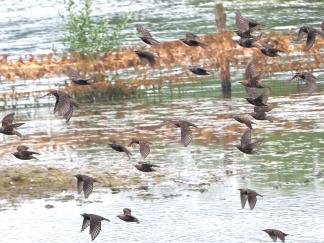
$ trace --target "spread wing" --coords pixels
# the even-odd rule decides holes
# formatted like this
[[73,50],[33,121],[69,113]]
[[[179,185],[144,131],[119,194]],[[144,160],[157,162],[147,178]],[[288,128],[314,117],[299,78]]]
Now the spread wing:
[[245,87],[246,92],[249,97],[254,99],[258,97],[259,95],[257,91],[257,88],[251,87]]
[[58,115],[63,116],[66,120],[66,122],[68,122],[72,116],[74,107],[78,107],[77,103],[71,98],[71,96],[66,93],[62,92],[59,92],[58,95],[56,103],[54,109],[54,113],[58,112]]
[[145,28],[144,27],[144,26],[140,24],[136,24],[135,26],[137,31],[143,36],[147,37],[151,37],[152,39],[152,36],[149,31]]
[[305,32],[304,31],[303,27],[301,27],[298,32],[298,34],[297,39],[300,40],[301,40]]
[[87,228],[90,224],[90,220],[85,218],[84,217],[81,229],[81,232]]
[[239,31],[244,32],[249,30],[249,25],[248,20],[243,17],[240,12],[241,11],[236,11],[235,19],[237,28]]
[[246,147],[247,145],[251,144],[251,129],[248,128],[248,130],[247,128],[241,138],[241,145],[242,147]]
[[251,210],[255,207],[257,200],[257,198],[255,194],[250,194],[249,192],[248,197],[248,202]]
[[93,215],[91,215],[90,218],[90,231],[91,239],[93,240],[97,237],[101,230],[101,218],[97,216]]
[[248,81],[253,79],[253,78],[257,76],[256,72],[256,68],[253,60],[250,60],[247,65],[246,67],[244,76],[247,81],[248,79]]
[[149,154],[150,152],[150,147],[149,142],[141,140],[139,142],[141,156],[145,159]]
[[83,189],[83,181],[81,179],[77,178],[77,191],[79,195],[82,191]]
[[15,113],[9,113],[11,114],[7,114],[2,120],[2,127],[4,127],[12,124],[14,119]]
[[182,123],[180,124],[181,134],[181,142],[185,147],[189,145],[191,143],[192,139],[192,132],[188,125],[184,123]]
[[86,179],[83,183],[83,190],[85,198],[88,198],[91,193],[93,190],[93,181],[90,179]]
[[306,43],[306,47],[305,50],[308,51],[313,45],[314,44],[317,32],[315,31],[309,31],[307,37]]
[[245,206],[246,202],[248,198],[248,197],[244,192],[240,192],[241,205],[243,209]]

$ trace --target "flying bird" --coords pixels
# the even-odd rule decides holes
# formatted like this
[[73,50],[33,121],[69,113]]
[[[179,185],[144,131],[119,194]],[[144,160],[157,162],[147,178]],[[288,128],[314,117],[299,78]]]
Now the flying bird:
[[41,155],[38,152],[28,151],[29,147],[22,145],[21,145],[17,147],[17,152],[11,153],[17,158],[23,160],[29,160],[34,159],[38,160],[37,158],[32,155],[38,154],[36,155]]
[[292,80],[301,79],[305,81],[306,87],[307,92],[311,94],[312,93],[316,90],[317,86],[316,81],[316,77],[310,72],[298,72],[290,79]]
[[136,55],[138,56],[140,60],[142,65],[144,65],[146,61],[153,67],[156,62],[156,56],[152,53],[148,51],[136,50],[135,51]]
[[160,44],[160,42],[153,38],[151,34],[144,26],[140,24],[136,24],[135,26],[137,31],[141,34],[140,39],[147,44],[152,46],[156,46]]
[[254,112],[259,113],[263,113],[271,111],[274,107],[274,105],[270,104],[269,105],[263,106],[254,106]]
[[42,97],[44,97],[48,95],[54,95],[56,99],[56,101],[54,109],[54,114],[57,113],[58,113],[59,116],[63,116],[66,120],[67,124],[68,123],[72,116],[75,107],[79,107],[78,103],[68,94],[60,90],[51,90],[49,93]]
[[250,128],[247,128],[241,138],[241,143],[238,145],[234,145],[242,152],[248,154],[252,154],[256,153],[255,148],[260,145],[263,141],[264,140],[258,140],[252,143],[251,138],[251,133],[252,133]]
[[15,129],[17,128],[25,124],[26,123],[14,123],[13,124],[14,120],[15,113],[9,113],[11,114],[7,114],[2,120],[2,123],[0,129],[0,133],[7,135],[16,135],[20,137],[22,137],[22,135]]
[[185,37],[186,38],[181,38],[180,41],[181,41],[185,44],[189,46],[195,47],[198,46],[202,47],[203,49],[207,49],[208,47],[208,45],[200,40],[199,38],[200,37],[196,35],[191,33],[187,33]]
[[253,38],[255,37],[250,34],[258,28],[260,24],[257,22],[253,20],[246,18],[245,18],[241,15],[240,11],[236,11],[235,18],[236,26],[238,30],[234,31],[238,34],[237,35],[243,38]]
[[164,123],[165,122],[168,122],[176,126],[176,127],[180,128],[181,132],[181,145],[182,143],[185,147],[187,146],[191,143],[192,139],[192,132],[190,128],[190,127],[194,127],[196,128],[198,127],[194,124],[188,121],[180,119],[165,119]]
[[266,229],[262,231],[266,232],[269,236],[274,242],[277,241],[277,237],[278,238],[283,242],[285,242],[285,237],[289,235],[279,230],[273,229]]
[[266,112],[265,112],[261,110],[262,111],[255,112],[255,111],[248,114],[251,116],[255,119],[258,120],[267,120],[271,122],[275,121],[274,120],[273,117],[267,115]]
[[259,194],[254,190],[249,189],[245,188],[242,188],[238,189],[240,192],[241,205],[243,209],[245,207],[246,201],[248,201],[250,209],[251,210],[253,210],[256,204],[257,200],[257,196],[259,196],[263,197],[263,196]]
[[132,146],[133,144],[137,144],[139,145],[140,153],[143,159],[144,159],[149,155],[150,151],[150,142],[147,141],[143,139],[136,138],[132,138],[132,139],[128,146]]
[[65,73],[69,78],[72,82],[78,85],[89,85],[93,83],[93,78],[86,78],[83,76],[77,71],[69,67],[65,69]]
[[256,124],[255,123],[251,121],[248,117],[240,115],[234,115],[233,118],[237,121],[243,124],[244,124],[251,129],[252,129],[252,124]]
[[136,169],[140,170],[138,171],[147,172],[153,172],[156,171],[152,168],[154,167],[160,167],[160,166],[148,163],[139,162],[139,163],[134,165]]
[[241,84],[247,87],[252,88],[264,88],[263,81],[261,80],[262,76],[262,73],[257,73],[256,70],[255,64],[253,60],[250,60],[247,65],[245,71],[244,76],[245,80],[241,81]]
[[128,208],[124,208],[123,210],[123,214],[118,215],[117,217],[126,222],[135,222],[139,224],[139,221],[136,217],[132,216],[131,211],[132,210]]
[[307,37],[305,51],[306,51],[310,50],[315,42],[316,38],[316,37],[319,33],[323,38],[324,36],[324,20],[321,25],[321,30],[317,30],[317,29],[311,27],[305,26],[300,27],[298,34],[298,40],[301,40],[305,33],[306,35],[307,33]]
[[90,233],[92,242],[96,237],[97,237],[101,230],[101,221],[104,220],[109,222],[111,221],[107,219],[98,215],[84,213],[80,215],[83,217],[83,221],[81,229],[81,232],[85,230],[89,225],[90,227]]
[[89,176],[78,174],[74,176],[77,178],[77,191],[79,195],[82,191],[83,191],[85,198],[88,198],[91,193],[93,190],[93,183],[96,182],[97,182],[97,180]]
[[242,38],[242,36],[239,40],[235,41],[237,44],[245,48],[250,48],[257,47],[259,46],[255,43],[261,39],[261,35],[251,38]]
[[262,95],[255,98],[250,98],[252,97],[244,98],[251,104],[257,106],[267,106],[267,102],[270,95],[270,88],[265,86],[264,91]]
[[124,145],[116,143],[115,141],[111,141],[113,142],[109,144],[112,149],[118,152],[125,152],[129,159],[130,159],[130,157],[132,154]]
[[263,43],[263,45],[259,46],[259,45],[257,46],[261,52],[265,55],[269,57],[276,57],[280,56],[279,53],[283,53],[284,51],[280,49],[276,48],[271,44],[267,43]]
[[205,69],[200,67],[192,66],[194,67],[190,67],[189,70],[193,73],[197,75],[210,75],[209,71],[208,71]]

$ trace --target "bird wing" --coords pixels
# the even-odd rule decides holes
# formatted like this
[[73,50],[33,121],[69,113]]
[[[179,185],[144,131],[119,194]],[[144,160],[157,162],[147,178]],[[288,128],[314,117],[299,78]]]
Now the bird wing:
[[308,51],[313,45],[315,41],[317,32],[315,31],[309,31],[307,37],[306,43],[306,47],[305,50]]
[[17,150],[18,152],[27,150],[30,148],[24,145],[19,145],[17,148]]
[[187,39],[198,40],[199,38],[199,36],[195,34],[191,33],[186,33],[185,38]]
[[265,106],[267,103],[268,99],[270,95],[270,88],[269,87],[265,87],[264,92],[262,96],[262,102]]
[[91,239],[93,240],[97,237],[101,230],[101,217],[99,217],[95,215],[91,215],[90,218],[90,231]]
[[90,220],[85,218],[86,217],[84,217],[81,229],[81,232],[87,228],[90,224]]
[[258,91],[257,93],[257,88],[251,87],[245,87],[246,92],[249,97],[254,99],[259,96]]
[[149,154],[150,152],[150,147],[149,142],[141,140],[139,142],[141,156],[145,159]]
[[253,60],[250,60],[247,65],[246,67],[244,76],[247,81],[251,80],[258,75],[256,73],[256,68]]
[[143,35],[141,36],[147,37],[151,37],[152,39],[152,36],[149,31],[145,28],[144,27],[144,26],[140,24],[136,24],[135,26],[137,31],[141,34]]
[[248,198],[248,197],[244,192],[240,192],[241,205],[243,209],[245,206],[246,202]]
[[276,232],[277,234],[276,235],[283,243],[285,240],[285,236],[288,235],[278,230]]
[[240,11],[236,11],[235,17],[236,25],[239,31],[244,32],[249,30],[249,24],[247,20],[241,15]]
[[83,189],[83,180],[82,180],[78,178],[77,179],[77,191],[79,195],[82,191]]
[[85,198],[88,198],[91,193],[93,190],[93,181],[91,179],[87,179],[83,181],[83,190]]
[[2,120],[2,127],[4,127],[12,124],[13,122],[15,113],[9,113],[11,114],[7,114]]
[[269,234],[268,234],[273,241],[277,241],[277,235],[272,232]]
[[257,200],[256,194],[254,193],[248,193],[248,200],[249,206],[251,210],[255,207]]
[[248,130],[247,128],[241,138],[241,145],[242,147],[246,147],[247,145],[251,144],[251,129],[248,128]]
[[69,68],[66,72],[67,76],[72,80],[78,80],[83,79],[85,78],[81,75],[80,74],[78,71],[71,68]]
[[62,92],[60,92],[59,91],[58,96],[55,106],[54,111],[55,114],[57,111],[58,115],[63,116],[66,120],[67,123],[73,115],[73,109],[74,107],[78,107],[78,105],[71,97],[71,96],[66,93]]
[[301,40],[305,32],[304,33],[304,28],[303,27],[299,28],[299,29],[297,37],[298,40]]
[[191,143],[192,139],[192,132],[189,126],[190,125],[188,125],[184,123],[180,123],[181,135],[181,142],[185,147],[189,145]]

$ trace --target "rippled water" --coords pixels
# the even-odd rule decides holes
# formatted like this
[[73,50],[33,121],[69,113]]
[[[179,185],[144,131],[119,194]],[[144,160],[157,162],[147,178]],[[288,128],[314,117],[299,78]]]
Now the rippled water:
[[[5,165],[33,164],[57,167],[84,172],[102,170],[118,176],[128,184],[128,190],[116,193],[107,188],[96,188],[87,201],[70,190],[44,199],[24,200],[13,203],[4,199],[0,203],[1,242],[90,242],[89,232],[79,233],[82,221],[80,213],[95,213],[109,218],[111,222],[104,222],[97,242],[271,242],[270,238],[261,230],[267,228],[277,228],[289,234],[285,242],[318,243],[324,242],[324,214],[322,208],[324,201],[324,151],[324,116],[323,71],[319,70],[315,73],[318,78],[319,90],[309,97],[293,83],[286,84],[287,74],[277,74],[265,80],[274,89],[268,102],[277,105],[271,114],[275,119],[274,123],[257,121],[253,131],[253,138],[265,138],[258,154],[249,156],[243,154],[233,146],[238,143],[245,128],[230,118],[230,114],[252,112],[252,107],[244,101],[245,94],[242,86],[236,82],[241,78],[239,73],[233,76],[234,81],[232,98],[224,100],[217,83],[213,80],[187,85],[180,85],[167,94],[147,96],[141,99],[113,102],[82,103],[67,126],[62,118],[52,115],[53,106],[15,110],[18,120],[27,122],[20,130],[24,136],[23,141],[15,137],[1,137],[0,164]],[[186,32],[207,33],[214,30],[213,1],[135,1],[109,1],[95,1],[95,15],[113,18],[117,13],[127,12],[129,3],[133,3],[134,18],[125,32],[126,44],[139,41],[132,25],[141,21],[162,39],[177,38]],[[1,51],[19,53],[49,49],[49,42],[59,46],[55,30],[59,23],[56,12],[64,10],[62,1],[6,1],[0,9]],[[324,10],[322,1],[271,1],[250,1],[251,5],[247,6],[245,1],[224,1],[225,8],[233,10],[228,15],[230,29],[233,25],[234,9],[238,9],[254,18],[266,21],[264,29],[280,31],[293,29],[306,22],[312,24],[320,22]],[[134,157],[130,160],[108,147],[109,140],[116,139],[126,144],[137,133],[153,142],[148,161],[162,166],[158,171],[150,174],[139,173],[133,166],[140,158],[137,148],[131,148]],[[197,124],[198,128],[193,131],[194,139],[192,146],[185,148],[178,143],[179,131],[171,126],[159,126],[165,117],[183,117]],[[258,201],[255,210],[241,209],[238,188],[248,187],[256,190],[265,197]],[[21,142],[41,153],[38,161],[21,161],[10,155]],[[129,207],[141,221],[140,225],[122,222],[114,216],[120,213],[123,207]],[[143,189],[132,187],[132,181],[127,177],[138,178]],[[42,102],[55,104],[53,99],[43,98]],[[45,209],[46,204],[54,205],[52,209]],[[0,117],[11,111],[0,111]]]

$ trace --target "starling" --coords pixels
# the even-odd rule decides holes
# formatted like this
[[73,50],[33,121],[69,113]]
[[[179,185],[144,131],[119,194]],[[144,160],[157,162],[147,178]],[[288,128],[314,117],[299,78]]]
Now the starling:
[[263,111],[263,113],[271,111],[274,107],[274,106],[270,104],[271,105],[261,106],[254,106],[254,112],[258,113],[262,113]]
[[261,80],[262,74],[263,73],[256,73],[256,68],[253,60],[250,60],[247,65],[246,67],[244,76],[245,80],[241,81],[242,85],[243,85],[250,88],[264,88],[263,81]]
[[77,71],[71,68],[66,68],[65,71],[66,74],[72,82],[78,85],[89,85],[93,83],[93,78],[86,78],[83,76]]
[[137,24],[135,26],[137,31],[142,35],[140,37],[142,41],[149,45],[156,46],[160,44],[160,42],[153,38],[150,32],[145,28],[144,27],[143,25]]
[[139,50],[135,50],[135,52],[139,58],[141,62],[142,65],[144,65],[146,60],[152,67],[155,64],[156,60],[155,61],[156,57],[156,56],[150,52],[146,51]]
[[136,169],[140,170],[138,171],[147,172],[152,172],[156,171],[151,167],[160,167],[160,166],[148,163],[144,163],[140,162],[138,164],[134,165]]
[[7,114],[2,120],[2,123],[0,129],[0,133],[7,135],[16,135],[20,137],[22,137],[22,135],[15,129],[17,128],[25,124],[26,123],[13,123],[14,119],[15,113],[9,113],[11,114]]
[[132,139],[128,146],[130,146],[134,144],[139,144],[140,149],[140,153],[143,159],[144,159],[149,155],[150,151],[150,143],[147,141],[143,139],[133,138]]
[[267,102],[270,94],[270,89],[269,87],[265,87],[264,89],[264,93],[262,95],[255,98],[244,98],[251,104],[257,106],[267,106]]
[[241,138],[241,144],[237,145],[234,145],[242,152],[248,154],[252,154],[256,153],[255,148],[263,142],[263,140],[257,140],[257,141],[252,143],[251,140],[251,130],[249,127],[248,130],[247,128]]
[[93,190],[93,183],[96,182],[97,182],[97,180],[91,177],[84,175],[78,174],[74,176],[77,178],[77,191],[79,195],[83,190],[85,198],[88,198],[91,193]]
[[307,51],[311,49],[316,39],[317,34],[319,34],[322,36],[324,36],[324,20],[321,25],[321,30],[318,30],[314,28],[305,26],[300,27],[298,34],[298,41],[299,39],[300,41],[304,34],[307,34],[307,37],[305,51]]
[[251,48],[259,46],[255,44],[255,43],[261,39],[261,35],[259,35],[259,36],[251,38],[242,38],[242,37],[237,41],[235,42],[239,45],[246,48]]
[[79,106],[75,100],[68,94],[62,91],[58,90],[52,90],[47,94],[44,96],[50,95],[54,95],[56,99],[56,101],[54,109],[54,114],[57,113],[65,118],[67,123],[68,123],[73,114],[74,108]]
[[128,208],[124,208],[123,210],[123,214],[118,215],[117,217],[126,222],[135,222],[139,224],[139,220],[135,217],[131,215],[131,209]]
[[187,33],[185,37],[186,38],[181,38],[180,41],[181,41],[185,44],[189,46],[194,46],[192,47],[199,46],[203,48],[206,49],[208,48],[208,45],[200,40],[199,41],[199,36],[196,35],[191,33]]
[[27,146],[21,145],[17,147],[17,150],[18,152],[13,153],[14,156],[19,159],[24,160],[29,160],[34,159],[38,160],[37,158],[33,156],[34,154],[41,155],[38,152],[28,151],[29,148]]
[[113,142],[109,144],[111,148],[115,150],[116,151],[121,152],[125,152],[129,159],[130,159],[131,154],[132,155],[130,151],[124,146],[115,142],[114,140]]
[[279,49],[274,47],[272,44],[265,43],[261,46],[258,46],[259,50],[265,55],[269,57],[276,57],[280,56],[279,53],[279,52],[283,52],[281,53],[285,52]]
[[82,222],[81,232],[87,228],[90,224],[90,231],[91,239],[92,241],[97,237],[101,230],[101,221],[104,220],[105,220],[109,222],[111,221],[107,219],[98,215],[84,213],[80,215],[83,217],[83,224]]
[[316,82],[316,77],[310,72],[297,72],[291,79],[291,80],[300,79],[304,80],[306,85],[306,88],[307,92],[311,94],[312,93],[316,90],[317,87]]
[[283,242],[285,242],[285,237],[289,235],[279,230],[273,229],[266,229],[262,231],[266,232],[273,241],[277,241],[277,237],[278,238]]
[[182,143],[185,147],[187,146],[191,143],[192,139],[192,132],[190,128],[190,126],[197,128],[198,127],[194,124],[188,121],[180,119],[166,119],[165,122],[169,122],[178,127],[181,129],[181,145]]
[[242,209],[243,207],[244,209],[247,199],[249,204],[250,210],[253,210],[256,204],[257,200],[257,196],[259,196],[263,197],[263,196],[259,194],[255,191],[250,189],[245,188],[241,188],[237,190],[241,191],[240,192],[240,196]]
[[266,112],[261,111],[257,112],[253,111],[255,112],[249,113],[250,117],[251,115],[254,119],[259,120],[267,120],[271,122],[273,122],[273,117],[267,115]]
[[248,117],[240,115],[237,115],[233,116],[234,119],[239,122],[243,124],[244,124],[251,129],[252,129],[252,124],[256,124],[255,123],[251,121]]
[[193,73],[197,75],[210,75],[210,74],[206,69],[199,67],[197,67],[193,66],[195,67],[190,67],[189,70]]
[[251,35],[252,32],[257,29],[259,25],[256,21],[245,18],[241,15],[240,11],[236,11],[235,17],[236,25],[238,30],[236,31],[237,35],[243,38],[253,38],[255,37]]

